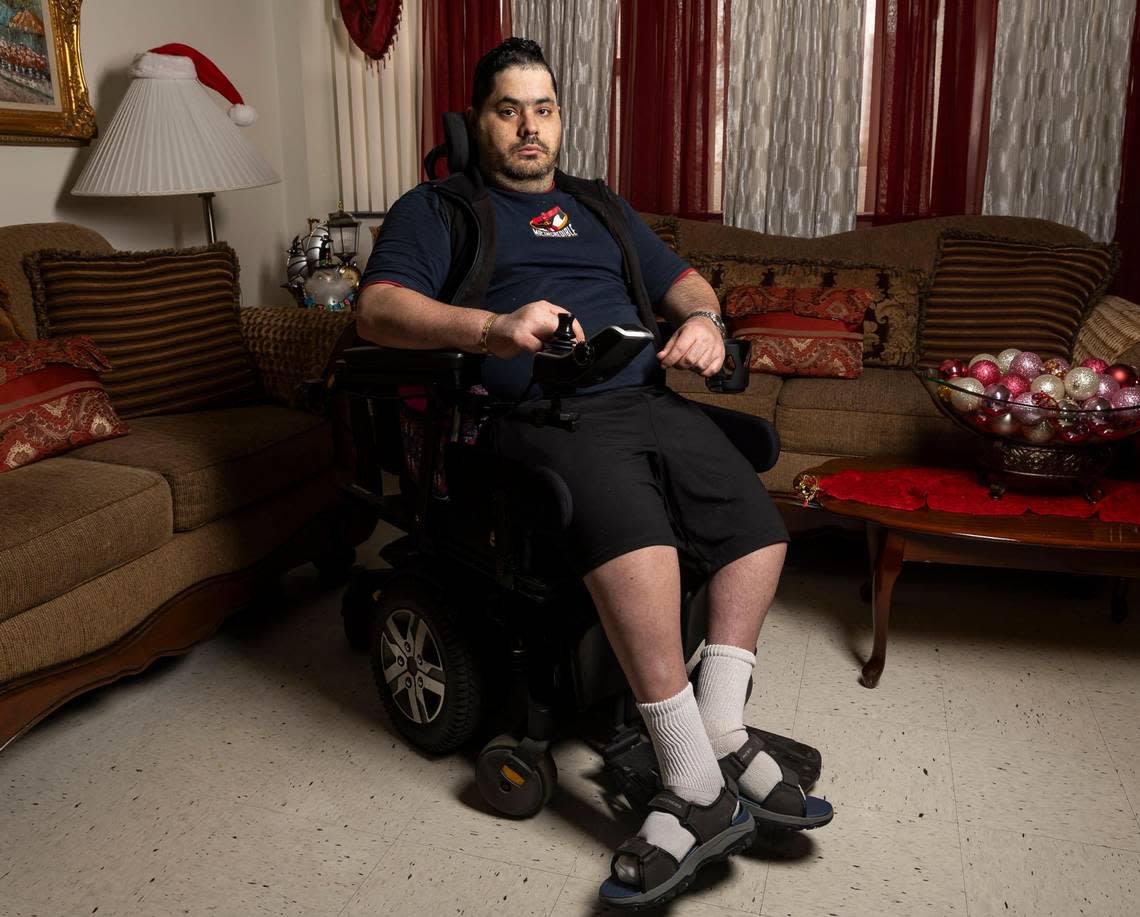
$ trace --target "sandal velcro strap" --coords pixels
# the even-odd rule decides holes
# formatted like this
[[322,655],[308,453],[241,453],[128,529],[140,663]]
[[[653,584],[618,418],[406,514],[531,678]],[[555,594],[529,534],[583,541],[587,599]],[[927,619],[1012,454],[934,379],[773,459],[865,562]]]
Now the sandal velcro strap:
[[748,737],[744,744],[735,752],[727,755],[719,761],[723,775],[737,782],[753,760],[766,746],[763,738],[752,729],[748,729]]
[[616,881],[626,881],[618,876],[616,868],[619,858],[627,855],[632,857],[636,863],[637,875],[636,887],[643,892],[653,889],[667,880],[679,869],[679,863],[670,853],[636,836],[625,841],[616,851],[611,861],[611,873]]
[[716,835],[722,832],[732,824],[737,808],[736,794],[725,786],[715,801],[706,806],[702,806],[684,799],[671,791],[663,790],[653,797],[649,804],[649,809],[668,813],[677,818],[678,822],[695,836],[698,844],[703,844]]
[[798,775],[785,766],[780,765],[783,778],[760,803],[763,808],[778,814],[802,817],[806,814],[806,800],[805,795],[799,783]]

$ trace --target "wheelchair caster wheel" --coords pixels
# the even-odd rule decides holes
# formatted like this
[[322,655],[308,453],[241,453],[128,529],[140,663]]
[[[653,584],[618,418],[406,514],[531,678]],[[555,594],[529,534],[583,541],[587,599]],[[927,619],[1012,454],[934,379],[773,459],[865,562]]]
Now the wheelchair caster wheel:
[[376,687],[386,711],[398,730],[413,744],[427,752],[439,754],[457,749],[473,735],[482,714],[482,681],[470,647],[455,623],[443,598],[430,584],[416,580],[390,583],[380,590],[370,635],[371,663]]
[[550,799],[557,784],[557,769],[553,758],[547,750],[537,755],[533,765],[524,760],[516,753],[520,742],[511,735],[502,735],[489,742],[479,755],[476,765],[476,780],[482,798],[497,812],[515,818],[528,818],[538,814]]

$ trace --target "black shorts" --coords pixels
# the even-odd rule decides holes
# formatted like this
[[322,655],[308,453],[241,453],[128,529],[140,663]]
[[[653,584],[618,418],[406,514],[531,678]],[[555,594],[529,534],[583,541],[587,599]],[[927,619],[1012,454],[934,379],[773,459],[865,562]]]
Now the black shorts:
[[581,421],[574,432],[550,426],[537,427],[525,420],[526,413],[546,407],[547,402],[531,402],[489,425],[480,440],[502,454],[525,463],[550,467],[565,479],[573,499],[573,519],[568,533],[573,563],[582,575],[618,556],[650,545],[670,545],[685,553],[708,574],[766,545],[789,541],[781,516],[749,463],[699,407],[668,389],[645,387],[563,399],[563,410],[579,412]]

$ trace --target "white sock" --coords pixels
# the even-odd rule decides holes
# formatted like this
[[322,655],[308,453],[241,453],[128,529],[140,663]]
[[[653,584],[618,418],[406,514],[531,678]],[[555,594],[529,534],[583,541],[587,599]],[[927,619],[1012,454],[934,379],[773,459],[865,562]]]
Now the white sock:
[[[723,777],[704,728],[691,685],[687,685],[681,692],[663,701],[638,705],[656,752],[664,787],[691,802],[706,806],[716,800],[724,786]],[[668,852],[680,862],[696,842],[696,838],[671,814],[653,811],[647,817],[637,834],[646,841]],[[616,871],[621,881],[630,882],[636,881],[636,870],[623,856],[618,862]]]
[[[743,719],[748,683],[756,662],[755,654],[735,646],[711,644],[704,646],[697,688],[697,702],[702,721],[717,759],[739,750],[748,738]],[[764,751],[756,755],[740,778],[740,789],[743,794],[757,801],[763,800],[782,779],[782,773],[776,761]]]

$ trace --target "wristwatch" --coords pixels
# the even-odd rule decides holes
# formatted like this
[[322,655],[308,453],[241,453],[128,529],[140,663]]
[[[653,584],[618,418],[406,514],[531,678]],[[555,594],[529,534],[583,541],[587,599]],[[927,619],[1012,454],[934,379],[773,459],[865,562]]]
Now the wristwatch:
[[720,315],[714,312],[707,310],[700,310],[689,313],[685,320],[686,321],[694,317],[701,316],[710,320],[718,329],[723,338],[728,336],[726,327]]

